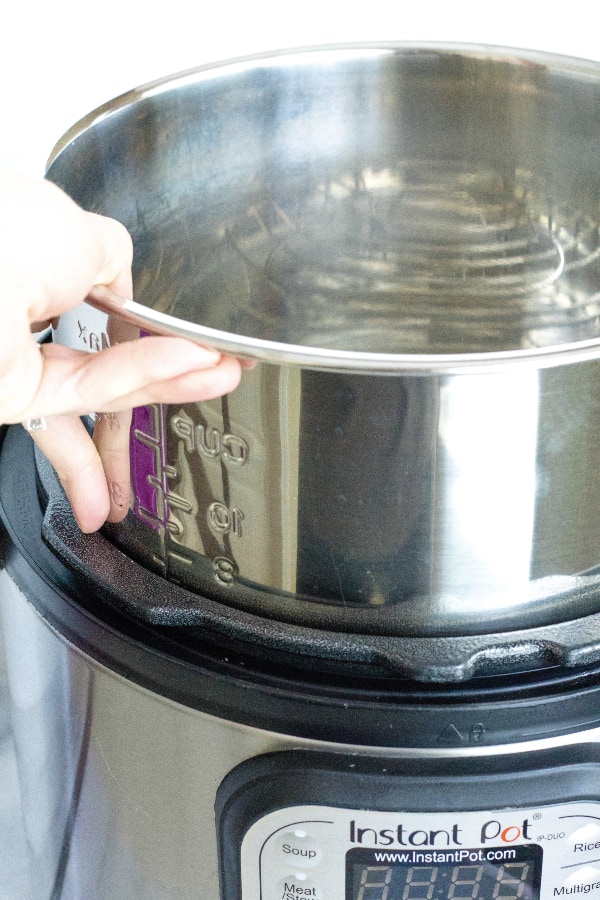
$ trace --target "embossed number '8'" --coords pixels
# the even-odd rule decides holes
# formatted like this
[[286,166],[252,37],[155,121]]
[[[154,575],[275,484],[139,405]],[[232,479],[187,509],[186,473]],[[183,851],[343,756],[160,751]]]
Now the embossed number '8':
[[226,557],[215,557],[212,561],[213,570],[216,578],[222,584],[226,586],[232,585],[235,581],[235,577],[237,573],[237,569],[234,563]]

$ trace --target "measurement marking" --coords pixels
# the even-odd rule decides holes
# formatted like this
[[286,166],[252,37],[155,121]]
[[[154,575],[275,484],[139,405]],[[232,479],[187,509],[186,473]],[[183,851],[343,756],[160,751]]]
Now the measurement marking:
[[192,565],[193,561],[189,557],[171,550],[167,550],[167,556],[173,559],[186,565]]

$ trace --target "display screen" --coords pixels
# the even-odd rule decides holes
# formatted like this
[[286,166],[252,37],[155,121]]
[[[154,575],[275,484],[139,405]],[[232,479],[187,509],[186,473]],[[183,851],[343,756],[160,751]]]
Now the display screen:
[[346,900],[497,900],[538,900],[541,875],[542,849],[537,845],[523,845],[515,847],[506,847],[441,849],[429,848],[419,849],[379,850],[353,849],[346,855]]

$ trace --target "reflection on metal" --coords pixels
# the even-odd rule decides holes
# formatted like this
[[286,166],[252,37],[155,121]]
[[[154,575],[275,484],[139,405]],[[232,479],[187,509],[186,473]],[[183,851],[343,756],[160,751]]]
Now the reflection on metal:
[[[593,263],[598,259],[597,220],[575,208],[552,208],[548,200],[548,186],[526,171],[479,170],[475,165],[397,160],[392,168],[346,173],[320,183],[307,176],[303,183],[256,184],[254,203],[217,229],[211,245],[182,239],[185,225],[176,221],[166,234],[141,237],[146,264],[135,296],[157,298],[153,308],[177,318],[255,338],[289,344],[358,352],[447,354],[521,349],[596,337],[600,297],[595,285]],[[202,225],[186,218],[185,231],[190,235],[202,230]],[[165,266],[165,257],[174,260],[173,267]]]
[[[190,588],[271,617],[310,625],[399,634],[514,628],[523,616],[541,623],[553,620],[569,591],[583,590],[600,564],[600,480],[596,459],[600,436],[600,66],[541,55],[475,48],[398,45],[271,56],[200,71],[134,92],[76,126],[53,161],[48,175],[85,206],[117,217],[131,229],[135,244],[135,303],[100,292],[95,301],[122,316],[259,359],[227,399],[139,413],[132,453],[137,514],[112,533],[120,546]],[[80,308],[75,314],[73,346],[84,328],[101,335],[107,327]]]
[[479,615],[482,600],[481,583],[488,582],[484,605],[490,615],[496,606],[505,610],[523,604],[522,587],[530,579],[536,502],[536,460],[538,429],[538,376],[533,370],[503,377],[491,374],[484,379],[456,379],[442,388],[440,419],[440,509],[452,511],[453,515],[440,516],[438,540],[447,548],[438,576],[438,589],[446,594],[449,604],[452,596],[463,615],[469,606],[474,619]]

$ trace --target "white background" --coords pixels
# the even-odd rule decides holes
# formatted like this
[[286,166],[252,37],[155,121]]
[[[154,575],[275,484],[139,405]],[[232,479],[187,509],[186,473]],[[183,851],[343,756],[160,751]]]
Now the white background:
[[75,4],[66,0],[8,0],[0,14],[0,167],[40,175],[54,143],[78,119],[112,97],[148,81],[202,64],[254,52],[314,44],[380,40],[466,42],[544,50],[600,60],[600,39],[593,0],[560,3],[511,0],[497,2],[400,0],[262,0],[167,0],[160,2],[133,0],[95,0]]

